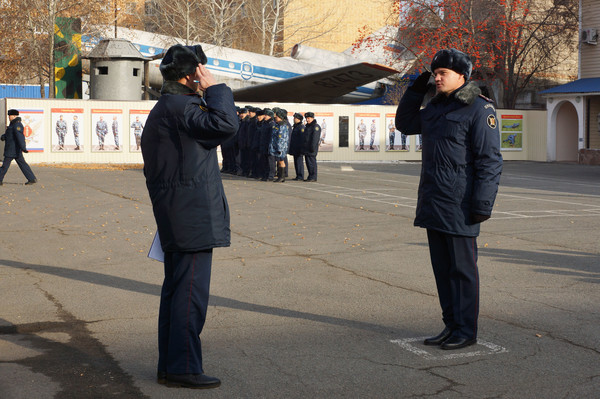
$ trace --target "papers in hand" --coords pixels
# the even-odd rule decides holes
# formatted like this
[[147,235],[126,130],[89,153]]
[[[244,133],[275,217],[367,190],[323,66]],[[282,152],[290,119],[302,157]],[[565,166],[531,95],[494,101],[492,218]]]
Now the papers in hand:
[[148,254],[148,257],[155,260],[162,262],[164,262],[164,253],[161,246],[160,238],[157,230],[156,232],[153,241]]

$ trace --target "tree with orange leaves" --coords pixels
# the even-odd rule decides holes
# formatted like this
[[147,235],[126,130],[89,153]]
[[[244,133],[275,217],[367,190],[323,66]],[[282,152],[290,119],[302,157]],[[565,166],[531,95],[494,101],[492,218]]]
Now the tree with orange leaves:
[[417,71],[428,68],[433,55],[441,48],[455,48],[470,55],[474,65],[474,79],[484,81],[490,95],[502,107],[515,108],[520,95],[532,85],[545,81],[551,84],[561,67],[563,75],[573,75],[572,65],[566,63],[576,49],[578,24],[576,0],[394,0],[391,14],[395,19],[398,30],[397,43],[414,57],[413,69]]

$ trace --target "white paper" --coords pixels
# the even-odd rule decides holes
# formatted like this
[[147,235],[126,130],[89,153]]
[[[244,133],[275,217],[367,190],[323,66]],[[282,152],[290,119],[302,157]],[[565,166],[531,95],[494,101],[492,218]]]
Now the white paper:
[[157,230],[156,232],[153,241],[148,254],[148,257],[155,260],[162,262],[164,262],[164,253],[161,246],[160,238]]

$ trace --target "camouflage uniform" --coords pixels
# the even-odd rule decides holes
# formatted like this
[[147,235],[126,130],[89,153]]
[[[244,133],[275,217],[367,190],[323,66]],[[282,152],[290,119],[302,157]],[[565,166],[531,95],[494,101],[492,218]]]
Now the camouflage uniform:
[[67,131],[67,126],[66,121],[65,121],[61,119],[57,121],[56,126],[56,132],[58,136],[59,151],[64,149],[64,141]]
[[119,131],[118,120],[116,119],[114,119],[112,123],[112,133],[113,131],[114,141],[116,146],[116,150],[119,150],[120,146],[119,139]]
[[108,127],[106,121],[102,120],[99,120],[96,125],[96,132],[99,142],[99,148],[100,150],[104,150],[104,139],[106,135],[108,132]]
[[144,126],[141,121],[137,120],[131,124],[131,128],[135,129],[134,130],[134,134],[136,142],[136,149],[138,150],[140,149],[141,137]]

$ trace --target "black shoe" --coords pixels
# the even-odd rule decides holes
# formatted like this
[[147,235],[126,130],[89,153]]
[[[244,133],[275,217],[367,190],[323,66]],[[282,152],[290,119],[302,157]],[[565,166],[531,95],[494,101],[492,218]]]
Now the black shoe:
[[434,337],[426,338],[424,341],[424,345],[428,345],[432,346],[436,345],[440,345],[443,343],[451,336],[452,332],[447,326],[441,333]]
[[300,177],[296,177],[293,179],[291,180],[297,181],[301,181],[304,179]]
[[316,179],[311,179],[313,178],[304,180],[306,182],[315,182],[318,180]]
[[170,387],[179,387],[197,389],[203,389],[216,388],[221,385],[221,381],[217,378],[208,376],[204,374],[167,374],[166,379],[166,385]]
[[34,180],[30,180],[25,183],[25,185],[29,185],[37,183],[37,179],[32,179]]
[[166,371],[157,371],[157,382],[158,384],[165,385],[167,382],[167,375]]
[[459,337],[452,336],[444,341],[441,345],[441,349],[448,350],[460,349],[469,346],[473,345],[477,343],[477,339],[475,338],[471,339]]

